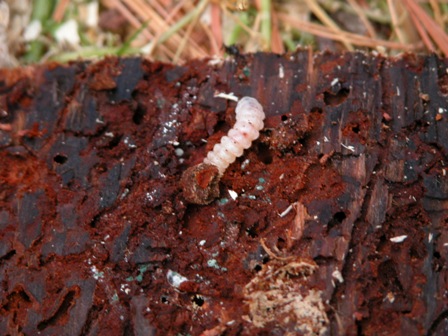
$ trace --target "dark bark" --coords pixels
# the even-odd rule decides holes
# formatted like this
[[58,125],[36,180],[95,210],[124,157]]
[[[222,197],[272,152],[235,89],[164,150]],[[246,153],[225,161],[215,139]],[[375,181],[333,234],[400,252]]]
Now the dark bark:
[[[448,62],[433,56],[419,57],[406,55],[395,59],[361,53],[334,54],[303,51],[286,56],[268,54],[242,55],[216,66],[198,60],[178,67],[135,59],[109,59],[93,64],[84,62],[0,71],[0,329],[9,334],[81,335],[108,334],[201,334],[281,335],[289,332],[346,335],[406,334],[411,335],[443,335],[448,333],[448,176]],[[217,91],[258,98],[267,116],[260,138],[221,176],[220,197],[209,205],[192,205],[183,200],[181,173],[201,160],[234,123],[235,102],[213,97]],[[229,189],[239,195],[234,201]]]

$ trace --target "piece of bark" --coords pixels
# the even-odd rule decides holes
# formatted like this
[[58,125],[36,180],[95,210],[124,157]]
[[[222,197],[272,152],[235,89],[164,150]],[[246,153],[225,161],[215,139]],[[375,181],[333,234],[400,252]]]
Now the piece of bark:
[[[0,72],[0,296],[0,329],[9,334],[85,335],[102,334],[174,334],[279,335],[287,333],[315,333],[341,335],[406,334],[443,335],[447,328],[448,180],[446,172],[448,141],[448,62],[435,56],[419,57],[408,55],[394,59],[360,53],[332,54],[302,51],[286,56],[267,54],[241,55],[218,66],[199,59],[178,67],[136,59],[109,59],[93,64],[81,62],[64,66],[53,64]],[[180,182],[183,171],[198,163],[234,122],[234,102],[214,97],[217,92],[256,97],[263,106],[267,117],[260,138],[227,169],[220,182],[220,198],[208,205],[191,205],[184,201]],[[313,318],[306,319],[303,309],[314,312]],[[305,274],[306,265],[317,265]]]

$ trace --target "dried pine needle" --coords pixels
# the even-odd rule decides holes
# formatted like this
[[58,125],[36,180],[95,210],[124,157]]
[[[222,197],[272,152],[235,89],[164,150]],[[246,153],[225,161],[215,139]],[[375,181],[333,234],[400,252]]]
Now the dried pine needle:
[[[370,1],[348,0],[304,0],[299,5],[303,7],[299,12],[287,10],[298,6],[297,0],[128,0],[92,0],[98,18],[109,11],[115,11],[127,25],[125,34],[119,35],[102,27],[93,27],[86,23],[85,13],[72,2],[65,0],[34,0],[32,12],[28,25],[34,20],[40,21],[42,26],[39,36],[32,40],[23,40],[24,48],[14,48],[20,62],[40,62],[46,54],[57,60],[68,59],[74,55],[87,56],[119,55],[144,52],[147,58],[180,63],[191,58],[210,57],[223,54],[222,43],[239,45],[241,51],[270,51],[281,53],[286,49],[293,50],[300,46],[310,46],[315,50],[323,46],[338,51],[365,48],[373,50],[380,48],[392,53],[406,51],[428,52],[433,51],[448,56],[448,36],[445,29],[448,19],[448,3],[432,0],[423,1],[411,0],[394,1],[390,0]],[[76,48],[68,49],[59,46],[54,32],[70,20],[74,22],[81,40]],[[358,26],[349,25],[346,17],[359,20]],[[13,20],[16,13],[11,11]]]

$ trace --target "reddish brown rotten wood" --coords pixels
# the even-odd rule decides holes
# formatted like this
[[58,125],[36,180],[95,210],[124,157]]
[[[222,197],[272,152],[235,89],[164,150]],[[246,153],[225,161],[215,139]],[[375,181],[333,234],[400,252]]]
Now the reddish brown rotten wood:
[[[447,62],[434,56],[390,59],[361,53],[336,54],[301,52],[286,56],[267,54],[241,55],[218,66],[197,60],[180,67],[134,59],[107,59],[96,64],[81,62],[63,66],[55,64],[0,72],[0,104],[0,329],[7,334],[132,334],[202,334],[251,335],[308,332],[339,335],[408,334],[442,335],[448,329],[447,264],[448,243],[447,112],[448,85]],[[186,204],[180,180],[184,170],[202,161],[204,156],[235,122],[235,102],[213,97],[218,92],[255,97],[263,104],[267,117],[261,137],[227,169],[219,184],[220,198],[205,206]]]

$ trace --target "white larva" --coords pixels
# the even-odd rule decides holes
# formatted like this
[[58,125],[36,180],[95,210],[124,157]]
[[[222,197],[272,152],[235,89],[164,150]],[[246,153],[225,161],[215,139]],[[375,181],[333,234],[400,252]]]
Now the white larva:
[[229,131],[227,135],[221,138],[221,142],[215,145],[212,151],[209,152],[203,162],[217,167],[220,175],[222,175],[228,166],[235,161],[236,157],[242,156],[243,151],[251,146],[252,141],[259,137],[259,131],[263,129],[264,126],[263,121],[265,118],[265,114],[262,107],[258,101],[251,97],[243,97],[238,103],[236,107],[236,122],[233,128]]

